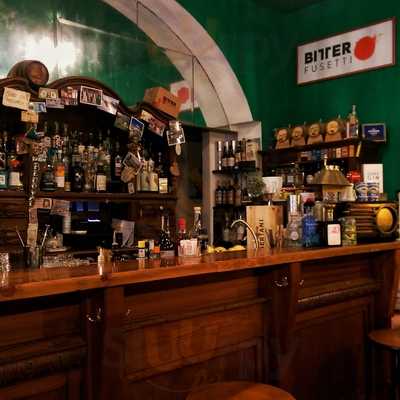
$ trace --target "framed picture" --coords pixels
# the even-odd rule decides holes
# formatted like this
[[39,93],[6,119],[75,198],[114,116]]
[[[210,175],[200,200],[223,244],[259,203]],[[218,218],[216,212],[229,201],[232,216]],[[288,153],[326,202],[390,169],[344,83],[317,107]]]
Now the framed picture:
[[102,106],[103,94],[102,90],[90,87],[85,86],[81,86],[80,89],[80,103],[92,105],[97,106]]
[[369,141],[380,142],[386,142],[387,137],[386,136],[386,124],[384,123],[370,123],[366,124],[362,124],[361,129],[362,127],[362,138]]

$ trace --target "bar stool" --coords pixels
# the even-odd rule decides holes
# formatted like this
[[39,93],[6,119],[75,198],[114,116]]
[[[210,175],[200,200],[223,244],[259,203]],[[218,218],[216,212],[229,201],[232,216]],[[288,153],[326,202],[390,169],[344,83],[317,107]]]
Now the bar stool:
[[388,350],[391,354],[392,365],[391,368],[391,397],[393,400],[397,400],[398,389],[400,382],[400,329],[382,329],[373,331],[368,335],[370,340],[376,345],[383,349]]
[[281,389],[269,385],[252,382],[240,381],[235,381],[231,382],[223,382],[206,385],[194,390],[185,400],[296,400],[291,395]]

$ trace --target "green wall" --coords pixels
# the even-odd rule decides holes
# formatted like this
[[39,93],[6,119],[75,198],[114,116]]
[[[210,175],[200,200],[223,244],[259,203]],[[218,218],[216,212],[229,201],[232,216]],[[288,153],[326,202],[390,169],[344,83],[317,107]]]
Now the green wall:
[[[365,72],[332,80],[301,86],[296,86],[296,48],[298,44],[362,26],[391,17],[400,17],[400,4],[398,0],[382,0],[378,2],[369,2],[361,0],[332,0],[322,2],[291,14],[286,17],[287,28],[297,26],[295,34],[286,36],[288,51],[290,55],[288,64],[281,66],[288,81],[287,95],[289,99],[289,105],[287,119],[282,119],[281,124],[294,123],[316,120],[320,118],[327,119],[340,114],[345,117],[350,110],[352,105],[356,103],[360,122],[386,122],[388,130],[388,144],[384,146],[383,153],[385,184],[385,190],[392,198],[396,190],[400,189],[400,181],[398,171],[400,136],[399,132],[400,120],[400,114],[398,108],[398,100],[400,92],[400,71],[398,65],[380,70]],[[399,49],[399,43],[397,43],[397,53]]]

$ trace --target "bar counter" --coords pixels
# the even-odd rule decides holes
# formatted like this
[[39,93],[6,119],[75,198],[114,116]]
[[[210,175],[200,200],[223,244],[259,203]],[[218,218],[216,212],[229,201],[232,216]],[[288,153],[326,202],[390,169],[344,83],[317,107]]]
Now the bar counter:
[[111,263],[100,266],[96,264],[65,268],[45,268],[34,270],[17,270],[2,274],[0,282],[0,399],[84,399],[183,400],[193,388],[203,384],[225,380],[246,380],[264,382],[279,386],[293,394],[297,400],[365,400],[379,381],[372,379],[376,374],[369,366],[370,349],[366,336],[371,330],[390,326],[400,270],[400,246],[399,241],[355,246],[307,250],[253,251],[212,254],[197,258],[179,258]]
[[270,250],[266,249],[216,253],[197,257],[171,257],[152,260],[141,260],[107,263],[102,266],[95,264],[68,268],[14,269],[3,278],[0,289],[0,301],[7,301],[93,289],[180,278],[192,276],[270,267],[278,265],[315,260],[323,260],[328,258],[370,253],[374,254],[390,250],[400,249],[400,242],[379,243],[342,247],[310,249],[292,249]]

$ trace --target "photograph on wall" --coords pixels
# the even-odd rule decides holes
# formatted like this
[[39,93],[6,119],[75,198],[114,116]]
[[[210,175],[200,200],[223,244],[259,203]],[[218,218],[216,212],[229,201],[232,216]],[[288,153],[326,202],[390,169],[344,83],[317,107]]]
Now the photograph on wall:
[[130,131],[133,135],[137,135],[139,138],[143,135],[144,127],[144,123],[136,118],[135,117],[131,117],[129,129]]
[[300,85],[318,81],[391,66],[395,64],[395,19],[389,19],[365,27],[301,45],[297,47],[297,84]]
[[73,88],[69,86],[65,88],[60,90],[60,95],[64,105],[66,105],[73,106],[78,105],[78,90]]
[[58,91],[57,89],[45,88],[41,87],[40,89],[39,87],[39,98],[42,99],[57,99],[58,97]]
[[102,102],[103,93],[102,90],[90,87],[85,86],[81,86],[80,89],[80,103],[97,106],[101,106]]
[[97,108],[99,109],[109,113],[113,115],[116,115],[118,108],[119,102],[120,101],[104,94],[103,95],[102,100],[102,104]]
[[116,120],[115,118],[114,126],[122,130],[127,131],[129,130],[130,121],[130,117],[126,115],[119,112],[117,112],[116,115]]

